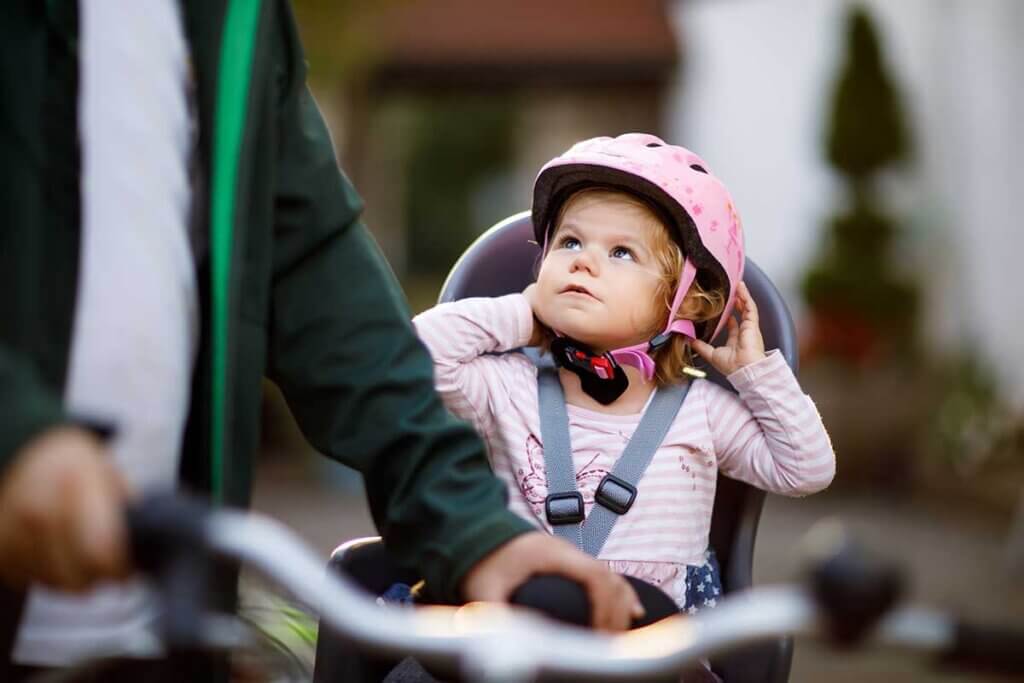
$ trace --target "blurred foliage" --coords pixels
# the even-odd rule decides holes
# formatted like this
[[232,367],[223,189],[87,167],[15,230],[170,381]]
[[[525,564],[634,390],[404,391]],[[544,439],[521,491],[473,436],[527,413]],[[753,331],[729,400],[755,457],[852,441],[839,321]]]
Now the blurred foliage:
[[485,228],[474,211],[474,203],[483,195],[488,185],[508,170],[512,163],[514,111],[503,98],[479,95],[423,99],[417,110],[410,139],[405,204],[405,224],[408,228],[409,270],[410,275],[443,275],[448,271],[471,241]]
[[812,310],[853,314],[873,328],[907,338],[913,335],[918,303],[917,287],[892,276],[887,260],[888,250],[895,233],[893,222],[865,201],[858,201],[851,210],[833,217],[827,226],[825,249],[804,280],[804,295]]
[[853,7],[847,17],[847,57],[836,82],[826,140],[826,157],[846,184],[845,207],[827,223],[823,248],[802,282],[802,292],[810,308],[815,330],[809,345],[810,353],[861,361],[875,357],[880,351],[913,350],[919,300],[918,287],[902,278],[889,255],[899,228],[881,207],[874,181],[878,171],[909,156],[909,141],[896,89],[885,71],[877,35],[871,19],[863,8]]
[[909,139],[905,126],[899,97],[894,85],[885,70],[877,35],[870,17],[863,8],[853,8],[847,17],[847,59],[838,78],[835,89],[831,123],[827,136],[827,154],[829,162],[838,170],[853,179],[865,178],[888,164],[905,159],[909,152]]
[[997,464],[1011,461],[1024,462],[1024,423],[1019,416],[1015,418],[1011,409],[1001,397],[995,371],[980,360],[975,353],[964,352],[941,367],[937,384],[943,388],[929,433],[932,438],[931,446],[961,474],[972,474],[988,463]]
[[341,83],[360,79],[379,56],[379,43],[372,28],[376,16],[399,0],[292,0],[297,22],[309,65],[310,80],[323,83]]
[[411,311],[415,315],[424,311],[436,304],[447,273],[437,273],[424,274],[405,274],[400,280]]
[[239,608],[239,616],[258,636],[259,647],[256,651],[247,653],[249,662],[243,657],[243,670],[252,669],[251,680],[296,681],[308,681],[312,679],[318,629],[318,618],[314,613],[271,590],[261,585],[244,584],[242,594],[242,601]]

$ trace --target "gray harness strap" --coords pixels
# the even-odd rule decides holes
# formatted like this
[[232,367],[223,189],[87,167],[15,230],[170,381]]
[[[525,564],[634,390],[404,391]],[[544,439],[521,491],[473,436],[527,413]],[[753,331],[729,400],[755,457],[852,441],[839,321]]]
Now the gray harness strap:
[[583,511],[582,497],[577,491],[574,468],[572,462],[567,409],[562,388],[555,369],[551,368],[538,368],[538,393],[541,433],[544,453],[546,480],[549,494],[546,505],[549,523],[553,518],[578,521],[552,522],[552,529],[555,534],[569,541],[579,548],[583,547],[582,531]]
[[546,501],[546,514],[555,534],[568,540],[592,556],[598,555],[619,516],[628,512],[637,495],[637,485],[665,437],[688,393],[691,382],[657,390],[634,433],[610,474],[605,477],[598,487],[591,513],[584,520],[582,495],[577,490],[569,432],[568,417],[564,394],[556,369],[540,367],[538,371],[538,393],[541,433],[549,495]]

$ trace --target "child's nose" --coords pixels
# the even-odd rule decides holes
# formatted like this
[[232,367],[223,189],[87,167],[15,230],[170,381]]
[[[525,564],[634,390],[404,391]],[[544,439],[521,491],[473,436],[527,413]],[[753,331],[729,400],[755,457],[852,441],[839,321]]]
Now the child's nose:
[[584,248],[577,251],[570,266],[570,272],[585,271],[592,275],[597,275],[599,271],[599,260],[592,251],[591,249]]

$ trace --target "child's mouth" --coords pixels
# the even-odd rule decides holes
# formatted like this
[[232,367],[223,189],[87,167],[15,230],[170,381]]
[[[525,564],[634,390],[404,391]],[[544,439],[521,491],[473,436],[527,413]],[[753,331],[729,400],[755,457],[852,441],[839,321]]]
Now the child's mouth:
[[573,294],[585,296],[596,300],[597,298],[585,287],[577,285],[569,285],[561,290],[560,294]]

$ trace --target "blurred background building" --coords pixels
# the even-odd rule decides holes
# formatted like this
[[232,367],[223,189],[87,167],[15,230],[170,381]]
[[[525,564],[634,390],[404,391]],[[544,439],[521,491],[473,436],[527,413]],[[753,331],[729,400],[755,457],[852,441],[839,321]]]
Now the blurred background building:
[[396,2],[378,8],[366,19],[366,30],[379,38],[376,55],[364,75],[339,91],[347,117],[342,140],[342,160],[367,200],[367,217],[394,267],[406,282],[415,307],[429,305],[441,278],[468,243],[490,224],[527,206],[533,175],[549,157],[580,139],[612,131],[662,130],[667,119],[666,104],[680,53],[665,2],[604,0],[522,1],[506,7],[474,0],[442,0],[426,2]]
[[[769,501],[755,567],[760,580],[787,579],[796,568],[793,550],[801,532],[820,515],[841,514],[868,538],[909,565],[919,597],[992,616],[1024,615],[1024,304],[1016,274],[1024,241],[1015,207],[1024,185],[1024,145],[1018,132],[1024,116],[1024,4],[1018,0],[547,0],[293,0],[309,57],[313,89],[332,129],[340,162],[367,202],[366,217],[417,311],[431,304],[449,267],[469,242],[494,222],[529,206],[533,177],[543,163],[583,137],[650,131],[698,151],[730,189],[744,221],[749,255],[772,277],[790,304],[803,339],[802,383],[817,402],[835,443],[840,468],[833,490],[807,501]],[[266,465],[256,504],[296,525],[322,548],[371,528],[353,479],[340,468],[309,456],[300,472],[280,454],[309,453],[269,386],[265,424]],[[793,680],[867,680],[895,670],[905,680],[953,680],[923,673],[917,662],[863,655],[851,670],[800,647]]]

